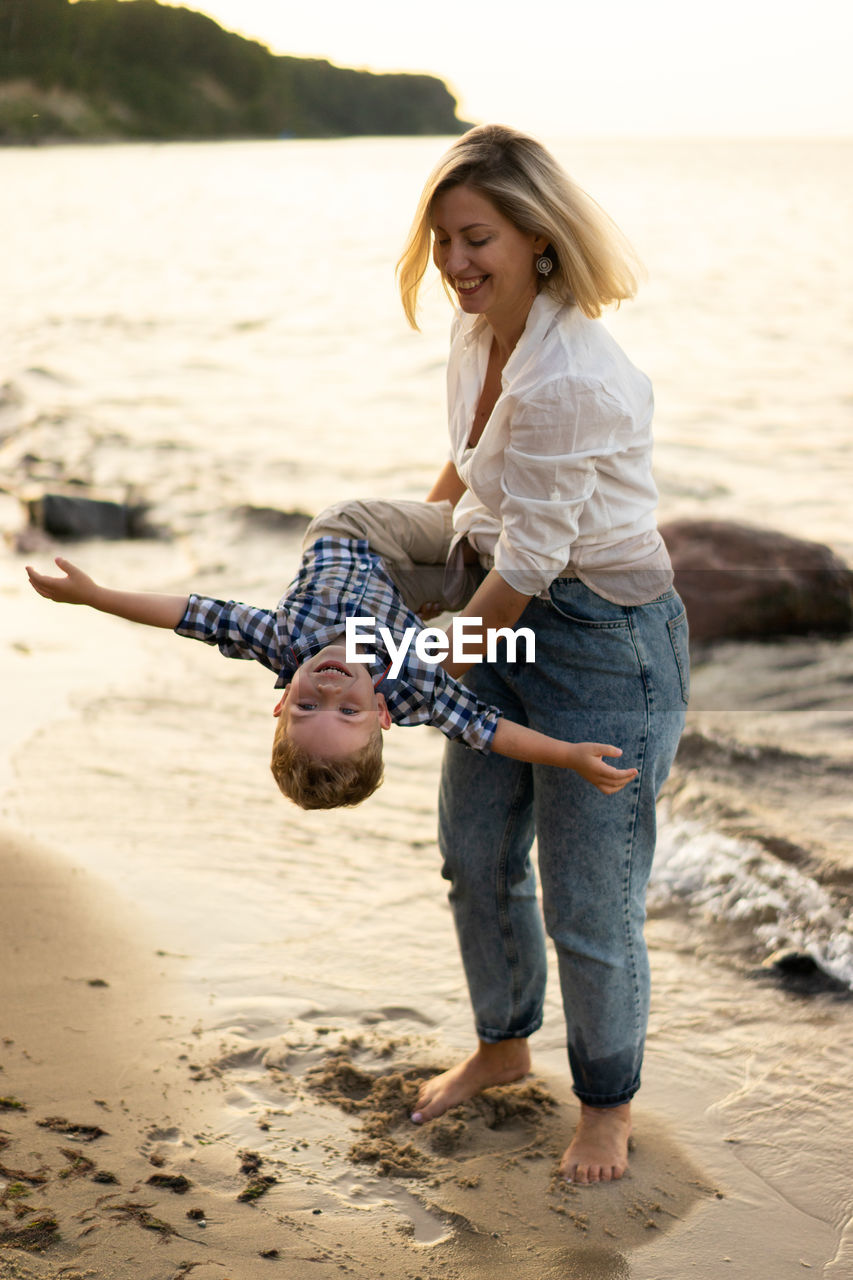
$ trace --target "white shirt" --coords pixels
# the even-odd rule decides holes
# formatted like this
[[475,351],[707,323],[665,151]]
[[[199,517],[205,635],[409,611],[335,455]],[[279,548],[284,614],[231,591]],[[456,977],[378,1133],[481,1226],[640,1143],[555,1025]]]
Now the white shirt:
[[649,379],[633,366],[601,322],[587,318],[578,307],[560,303],[547,293],[538,294],[533,304],[523,333],[502,372],[502,391],[478,443],[469,449],[468,442],[487,367],[492,332],[483,317],[456,313],[448,367],[448,397],[451,456],[467,489],[454,510],[455,533],[466,536],[487,568],[493,566],[516,589],[531,596],[546,590],[555,577],[575,576],[606,599],[625,605],[643,604],[667,591],[673,582],[669,557],[656,526],[657,491],[651,473],[653,395]]

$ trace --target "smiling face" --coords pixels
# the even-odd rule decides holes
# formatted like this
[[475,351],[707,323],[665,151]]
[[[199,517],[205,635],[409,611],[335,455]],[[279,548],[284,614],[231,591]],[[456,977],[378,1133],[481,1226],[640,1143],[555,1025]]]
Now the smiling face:
[[497,335],[518,339],[537,291],[536,259],[546,247],[545,238],[518,229],[488,198],[472,188],[461,185],[440,192],[433,201],[431,221],[434,235],[433,254],[434,262],[456,294],[461,308],[468,314],[483,314]]
[[375,693],[369,669],[364,663],[345,663],[345,645],[332,644],[301,664],[273,712],[280,718],[280,731],[299,747],[318,759],[332,760],[351,755],[365,747],[377,730],[390,728],[390,716],[383,695]]

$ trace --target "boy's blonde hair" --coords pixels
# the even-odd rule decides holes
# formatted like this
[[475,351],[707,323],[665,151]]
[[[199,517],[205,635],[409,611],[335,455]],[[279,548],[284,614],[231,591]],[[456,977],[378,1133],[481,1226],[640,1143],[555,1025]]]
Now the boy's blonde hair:
[[380,785],[383,777],[382,732],[378,725],[366,746],[351,755],[335,759],[322,759],[311,755],[289,739],[279,720],[274,740],[271,763],[271,770],[279,788],[284,795],[305,810],[355,806],[371,795]]
[[587,316],[598,317],[604,307],[635,296],[640,266],[627,240],[600,206],[576,185],[541,143],[504,125],[483,125],[470,130],[451,146],[427,179],[396,271],[405,313],[413,328],[418,328],[416,314],[419,289],[430,260],[432,244],[431,210],[438,194],[457,186],[467,186],[489,199],[518,230],[546,238],[554,267],[547,279],[539,277],[539,286],[565,303],[576,303]]

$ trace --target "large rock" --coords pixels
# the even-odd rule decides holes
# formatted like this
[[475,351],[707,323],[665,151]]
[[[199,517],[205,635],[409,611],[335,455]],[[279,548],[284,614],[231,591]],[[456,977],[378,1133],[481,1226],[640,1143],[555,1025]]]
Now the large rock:
[[122,539],[154,536],[156,532],[147,522],[147,505],[107,501],[72,495],[46,493],[40,498],[28,502],[29,524],[58,539]]
[[816,633],[835,635],[849,632],[853,624],[853,571],[827,547],[770,530],[724,521],[679,521],[667,523],[660,528],[674,564],[676,587],[685,602],[692,640],[759,639]]

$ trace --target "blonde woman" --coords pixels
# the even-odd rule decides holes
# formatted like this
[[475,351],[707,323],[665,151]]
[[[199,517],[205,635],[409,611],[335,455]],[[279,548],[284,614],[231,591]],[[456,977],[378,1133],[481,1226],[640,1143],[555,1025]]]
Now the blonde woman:
[[581,1105],[579,1124],[560,1164],[564,1178],[584,1183],[619,1179],[627,1168],[631,1100],[639,1085],[648,1011],[649,973],[643,936],[645,892],[655,846],[655,798],[670,768],[683,725],[688,691],[687,623],[655,517],[657,496],[651,473],[652,392],[647,378],[632,365],[598,318],[604,308],[633,296],[636,284],[630,249],[613,224],[537,141],[499,125],[472,129],[452,145],[426,183],[398,270],[404,308],[415,328],[418,289],[432,257],[456,306],[448,368],[450,456],[427,501],[451,501],[457,544],[450,558],[478,558],[487,574],[462,613],[489,628],[525,626],[536,631],[536,661],[446,665],[486,702],[500,707],[509,718],[561,739],[617,742],[638,776],[616,796],[605,797],[580,779],[557,770],[446,747],[440,794],[440,842],[475,1019],[477,1047],[462,1063],[424,1084],[412,1119],[425,1123],[487,1086],[519,1079],[530,1069],[528,1038],[542,1023],[546,947],[530,851],[536,836],[545,925],[556,947],[574,1086]]

